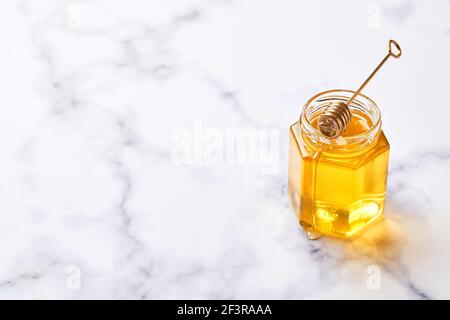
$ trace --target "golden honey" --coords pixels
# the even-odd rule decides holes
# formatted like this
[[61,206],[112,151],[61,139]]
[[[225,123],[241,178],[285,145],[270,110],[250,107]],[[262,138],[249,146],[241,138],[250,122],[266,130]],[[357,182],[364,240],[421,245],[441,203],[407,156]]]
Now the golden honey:
[[302,226],[307,230],[346,238],[350,238],[382,216],[385,202],[389,149],[389,144],[381,128],[380,112],[376,104],[369,98],[360,94],[349,106],[352,116],[347,127],[340,137],[334,138],[325,137],[318,129],[318,118],[326,107],[335,102],[348,101],[354,92],[346,90],[331,90],[319,94],[310,99],[304,106],[300,121],[290,127],[290,149],[288,189],[290,200]]

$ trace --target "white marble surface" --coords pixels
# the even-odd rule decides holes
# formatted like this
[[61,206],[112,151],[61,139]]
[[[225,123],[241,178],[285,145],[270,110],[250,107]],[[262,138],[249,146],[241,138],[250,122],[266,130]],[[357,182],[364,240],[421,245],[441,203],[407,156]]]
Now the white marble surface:
[[[450,182],[449,85],[450,27],[450,1],[258,1],[254,0],[216,1],[99,1],[1,1],[0,12],[2,48],[0,54],[1,111],[0,126],[0,299],[95,299],[237,298],[298,299],[346,298],[393,299],[450,298]],[[391,149],[387,218],[354,241],[341,241],[325,238],[309,242],[296,222],[287,197],[288,128],[299,117],[301,105],[313,94],[331,88],[355,88],[385,52],[385,43],[391,36],[401,43],[405,55],[399,60],[389,62],[365,92],[379,103]],[[271,145],[276,157],[269,157],[270,172],[262,172],[261,161],[223,164],[213,159],[181,164],[174,160],[174,134],[184,131],[193,134],[197,128],[221,134],[240,129],[274,133]]]

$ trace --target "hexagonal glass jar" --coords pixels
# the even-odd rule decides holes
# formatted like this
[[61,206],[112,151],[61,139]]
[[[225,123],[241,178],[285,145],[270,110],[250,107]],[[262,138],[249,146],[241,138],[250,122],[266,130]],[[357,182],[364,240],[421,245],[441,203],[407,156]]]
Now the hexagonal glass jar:
[[381,118],[379,109],[373,100],[361,94],[349,106],[352,113],[351,123],[340,138],[327,138],[317,128],[317,121],[322,111],[333,101],[348,101],[354,92],[347,90],[331,90],[314,95],[305,105],[300,120],[290,127],[290,150],[288,192],[293,208],[297,215],[301,225],[308,230],[340,237],[351,238],[382,216],[385,204],[389,149],[389,144],[381,128]]

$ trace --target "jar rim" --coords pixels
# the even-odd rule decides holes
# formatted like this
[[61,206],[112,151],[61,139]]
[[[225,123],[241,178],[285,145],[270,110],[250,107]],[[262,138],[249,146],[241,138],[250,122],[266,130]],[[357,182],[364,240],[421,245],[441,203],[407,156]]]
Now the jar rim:
[[[370,107],[372,121],[370,129],[362,133],[344,137],[338,137],[344,139],[350,143],[364,141],[378,134],[381,128],[381,116],[380,111],[376,103],[372,99],[365,95],[360,93],[354,100],[350,106],[358,102],[360,106],[365,106],[368,112],[368,107]],[[318,100],[321,96],[325,96],[331,94],[341,94],[348,95],[349,99],[355,92],[355,91],[343,89],[332,89],[317,93],[313,96],[304,104],[300,120],[301,127],[320,139],[321,141],[331,145],[337,145],[336,140],[339,138],[329,138],[324,136],[318,129],[313,126],[307,116],[307,110],[312,107],[314,102]]]

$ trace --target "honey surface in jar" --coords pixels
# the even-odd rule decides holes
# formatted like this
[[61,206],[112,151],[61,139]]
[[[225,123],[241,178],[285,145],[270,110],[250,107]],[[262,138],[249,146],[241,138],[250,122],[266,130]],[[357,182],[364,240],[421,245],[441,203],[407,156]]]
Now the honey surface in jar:
[[[373,141],[364,146],[350,144],[346,144],[348,137],[353,137],[367,133],[373,125],[369,117],[362,113],[354,112],[348,126],[341,136],[335,140],[335,145],[328,148],[312,147],[307,137],[302,135],[299,122],[290,127],[290,156],[288,189],[292,205],[298,214],[300,222],[304,227],[319,231],[323,233],[348,238],[352,237],[365,227],[374,221],[383,214],[386,191],[386,183],[388,162],[389,144],[381,130]],[[310,120],[311,125],[317,129],[318,115]]]

